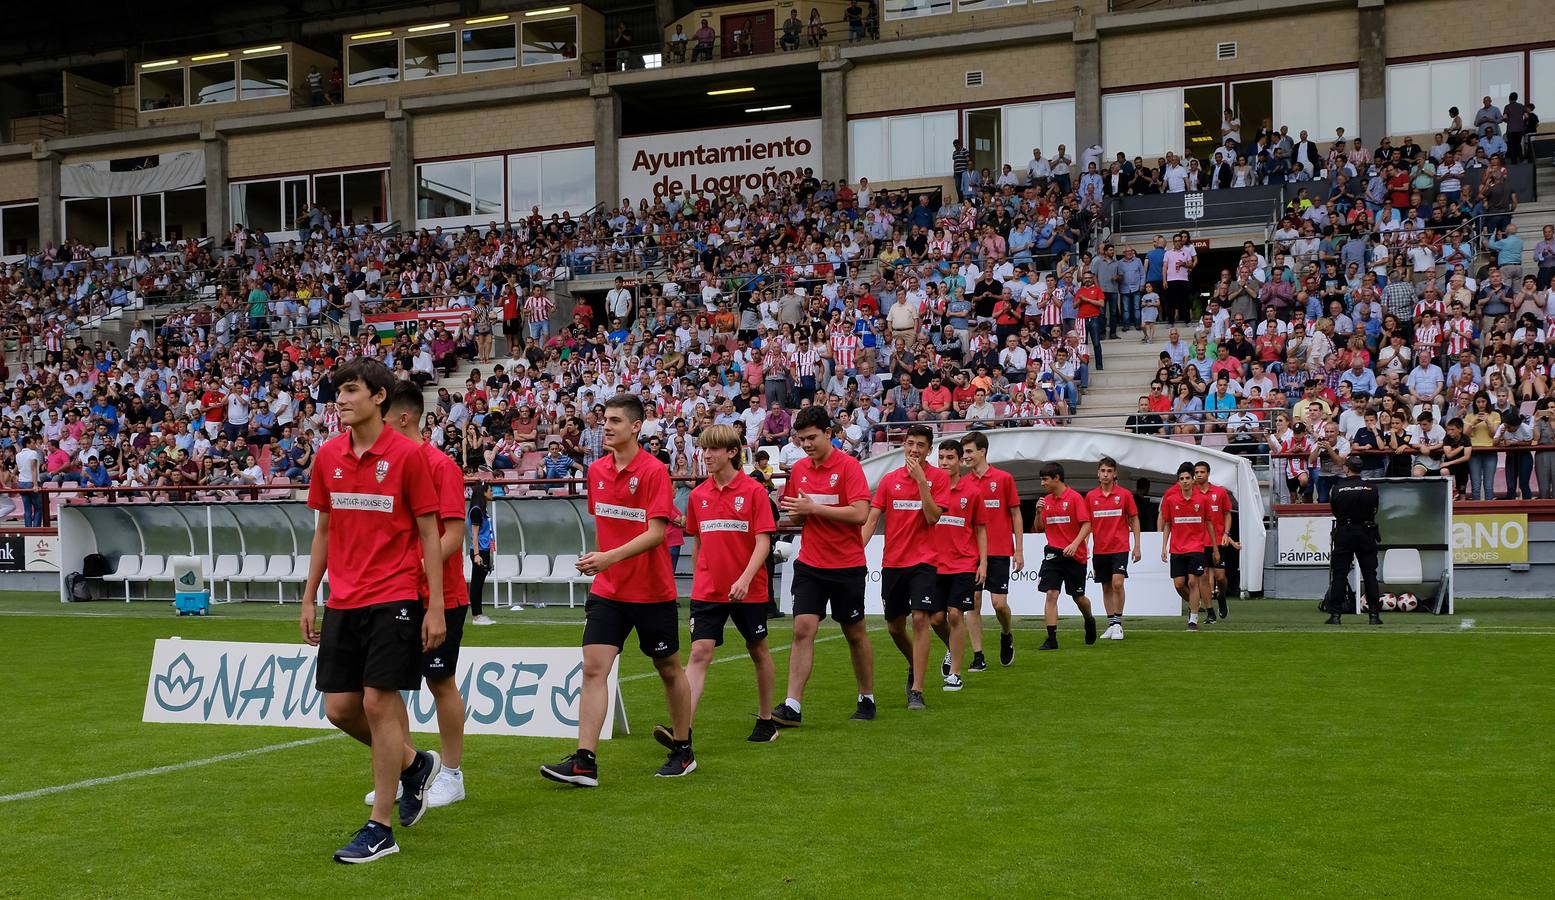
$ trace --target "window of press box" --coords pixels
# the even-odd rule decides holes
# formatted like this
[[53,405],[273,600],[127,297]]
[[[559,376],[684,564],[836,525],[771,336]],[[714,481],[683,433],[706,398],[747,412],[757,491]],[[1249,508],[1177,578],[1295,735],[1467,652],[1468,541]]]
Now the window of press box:
[[526,22],[522,23],[523,45],[523,64],[527,66],[565,61],[575,59],[577,55],[577,20],[574,16],[537,22]]
[[324,208],[338,225],[354,225],[380,223],[387,220],[385,193],[386,169],[316,175],[313,180],[314,203]]
[[503,170],[501,157],[422,164],[417,167],[417,216],[418,220],[475,216],[503,217]]
[[195,105],[234,101],[237,97],[236,63],[230,61],[210,64],[190,66],[188,70],[189,92]]
[[399,80],[399,42],[393,40],[350,45],[347,50],[347,85],[352,87],[395,82]]
[[511,24],[488,28],[466,29],[462,31],[461,71],[468,73],[517,67],[516,28]]
[[141,111],[147,111],[181,107],[185,105],[185,71],[182,67],[142,72],[139,77],[139,98]]
[[946,14],[951,13],[951,0],[885,0],[884,7],[884,17],[888,20],[894,20]]
[[290,94],[288,59],[286,53],[273,56],[242,60],[240,64],[241,74],[241,97],[245,100],[272,97],[284,97]]
[[410,80],[457,74],[456,34],[449,31],[404,38],[404,53],[405,77]]

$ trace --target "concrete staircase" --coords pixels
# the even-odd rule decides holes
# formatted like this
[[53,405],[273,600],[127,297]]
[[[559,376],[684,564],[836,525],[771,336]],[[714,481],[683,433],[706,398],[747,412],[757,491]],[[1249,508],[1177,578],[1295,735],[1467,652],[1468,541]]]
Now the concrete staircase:
[[1142,333],[1137,331],[1122,331],[1118,340],[1103,341],[1102,348],[1104,371],[1091,371],[1089,389],[1083,397],[1080,412],[1084,417],[1075,421],[1077,426],[1105,428],[1122,426],[1129,415],[1136,411],[1138,397],[1147,393],[1149,384],[1157,370],[1159,357],[1167,328],[1157,326],[1154,344],[1141,343]]
[[1532,201],[1520,200],[1512,219],[1525,245],[1523,266],[1525,273],[1530,274],[1537,270],[1533,256],[1534,248],[1542,239],[1542,227],[1547,224],[1555,224],[1555,166],[1546,161],[1536,166],[1536,191],[1539,199]]

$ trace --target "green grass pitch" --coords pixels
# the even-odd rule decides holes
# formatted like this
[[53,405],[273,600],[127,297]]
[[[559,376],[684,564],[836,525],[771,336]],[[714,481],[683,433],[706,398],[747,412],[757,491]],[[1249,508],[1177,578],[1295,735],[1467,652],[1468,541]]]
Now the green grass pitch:
[[[574,789],[541,781],[536,768],[571,751],[568,740],[471,737],[464,764],[469,798],[397,833],[403,852],[369,867],[336,866],[329,857],[366,818],[367,751],[344,737],[22,800],[15,794],[327,735],[326,731],[142,724],[140,715],[154,638],[295,641],[295,606],[233,605],[204,620],[174,618],[164,605],[93,603],[66,608],[41,597],[0,597],[7,752],[0,756],[0,896],[7,897],[1040,897],[1549,897],[1555,872],[1547,847],[1555,822],[1548,796],[1555,722],[1550,661],[1555,655],[1555,608],[1544,602],[1467,602],[1455,617],[1393,614],[1380,631],[1351,616],[1341,629],[1325,628],[1311,603],[1237,602],[1230,621],[1187,635],[1179,622],[1131,621],[1127,640],[1084,647],[1076,620],[1063,623],[1060,653],[1038,654],[1040,621],[1020,620],[1016,666],[967,676],[963,693],[944,694],[931,679],[926,712],[905,711],[902,660],[882,630],[874,631],[879,720],[851,723],[853,692],[844,642],[821,643],[801,727],[769,745],[745,744],[755,703],[749,664],[739,658],[713,667],[696,730],[699,771],[682,781],[651,777],[664,755],[648,731],[665,716],[661,689],[631,642],[621,670],[633,734],[601,744],[601,788]],[[553,609],[499,614],[502,627],[466,630],[471,644],[568,645],[580,637],[579,613]],[[774,648],[787,647],[788,621],[774,622]],[[777,653],[778,683],[783,684],[788,654]]]

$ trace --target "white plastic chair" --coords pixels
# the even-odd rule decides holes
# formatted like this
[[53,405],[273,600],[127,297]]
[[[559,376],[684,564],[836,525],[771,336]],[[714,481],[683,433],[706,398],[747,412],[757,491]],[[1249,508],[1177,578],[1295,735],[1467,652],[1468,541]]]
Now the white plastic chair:
[[528,590],[530,585],[541,582],[551,574],[549,557],[542,554],[525,554],[521,561],[521,570],[518,577],[523,586],[525,603],[529,602]]
[[[250,554],[243,557],[238,571],[226,579],[227,591],[227,601],[232,601],[232,584],[250,584],[263,577],[265,572],[266,560],[264,556]],[[247,593],[245,589],[245,598]]]
[[147,555],[142,558],[140,572],[130,580],[144,584],[143,590],[146,596],[150,597],[150,586],[152,582],[161,580],[172,581],[172,575],[167,565],[166,557],[159,555]]
[[[207,581],[213,602],[227,602],[225,601],[215,601],[216,585],[227,582],[240,570],[240,561],[238,555],[226,554],[216,556],[213,565],[207,568]],[[230,584],[228,584],[228,598],[230,601]]]
[[556,557],[551,569],[551,573],[547,577],[538,579],[539,583],[552,584],[567,584],[568,590],[569,608],[575,608],[575,585],[592,583],[592,576],[587,576],[578,572],[576,568],[579,556],[575,554],[564,554]]
[[294,560],[291,555],[275,554],[268,558],[266,569],[263,579],[275,582],[278,590],[277,603],[284,603],[284,583],[294,570]]
[[119,558],[115,571],[102,576],[104,582],[122,582],[125,587],[125,599],[128,603],[130,599],[129,582],[138,576],[142,566],[142,557],[135,555],[124,555]]
[[[520,570],[519,560],[516,555],[506,554],[496,554],[492,560],[493,567],[489,579],[493,585],[493,604],[495,608],[513,607],[512,592],[512,582],[518,577]],[[506,592],[506,604],[501,604],[504,588]]]
[[1381,581],[1386,584],[1414,585],[1423,582],[1423,566],[1419,550],[1414,548],[1393,548],[1385,551],[1381,568]]

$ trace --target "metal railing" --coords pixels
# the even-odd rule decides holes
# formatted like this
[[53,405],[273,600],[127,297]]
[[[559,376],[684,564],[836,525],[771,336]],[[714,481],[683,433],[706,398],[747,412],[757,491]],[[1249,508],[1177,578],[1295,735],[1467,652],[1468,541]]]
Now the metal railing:
[[[806,18],[796,38],[791,39],[784,32],[784,20],[774,20],[771,33],[771,48],[766,48],[767,36],[763,31],[760,48],[755,45],[755,37],[748,33],[743,40],[716,31],[704,46],[693,32],[683,32],[685,41],[675,41],[672,29],[666,30],[660,41],[638,41],[627,47],[612,47],[599,52],[582,54],[581,59],[586,72],[617,72],[661,68],[724,60],[769,56],[832,45],[872,42],[880,39],[881,21],[878,15],[871,21],[867,16],[856,33],[846,20],[828,20],[813,25]],[[737,12],[719,16],[720,25],[723,19],[743,21],[742,15]],[[773,15],[773,10],[750,12],[749,18]]]

